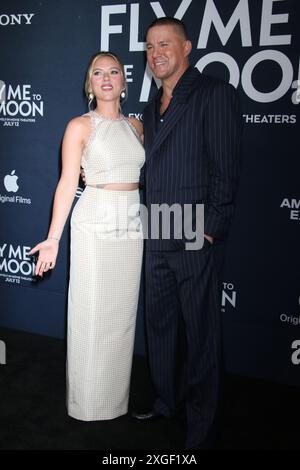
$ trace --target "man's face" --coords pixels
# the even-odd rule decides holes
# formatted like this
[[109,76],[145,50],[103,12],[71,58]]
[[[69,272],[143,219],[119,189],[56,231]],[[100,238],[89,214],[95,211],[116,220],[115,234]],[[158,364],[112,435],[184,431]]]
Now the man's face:
[[188,64],[188,60],[187,58],[190,51],[190,42],[181,37],[174,26],[170,25],[158,25],[149,29],[146,43],[147,59],[149,66],[155,76],[160,79],[164,80],[175,77],[180,76],[186,68]]

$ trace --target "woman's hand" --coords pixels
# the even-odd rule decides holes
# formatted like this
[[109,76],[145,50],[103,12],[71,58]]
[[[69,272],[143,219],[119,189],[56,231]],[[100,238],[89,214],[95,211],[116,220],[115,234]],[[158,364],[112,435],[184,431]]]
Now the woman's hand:
[[50,239],[50,238],[38,244],[33,248],[31,250],[28,254],[33,255],[34,253],[39,252],[38,260],[36,264],[35,275],[43,276],[43,273],[49,271],[47,270],[52,269],[55,267],[59,246],[59,241],[55,239]]

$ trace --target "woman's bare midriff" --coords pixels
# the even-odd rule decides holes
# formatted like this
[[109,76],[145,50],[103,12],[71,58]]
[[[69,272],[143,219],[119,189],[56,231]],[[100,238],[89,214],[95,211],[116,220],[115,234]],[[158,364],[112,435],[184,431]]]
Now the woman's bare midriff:
[[102,189],[113,190],[122,190],[126,191],[135,190],[139,188],[139,183],[111,183],[102,185],[101,186]]

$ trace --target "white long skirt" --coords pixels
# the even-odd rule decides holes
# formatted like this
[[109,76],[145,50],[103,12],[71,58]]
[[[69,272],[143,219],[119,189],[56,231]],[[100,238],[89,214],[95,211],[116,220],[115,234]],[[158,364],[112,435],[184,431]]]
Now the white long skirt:
[[118,191],[87,187],[74,208],[71,219],[71,254],[68,305],[67,364],[67,402],[68,414],[77,419],[87,421],[112,419],[127,413],[137,308],[139,291],[143,247],[142,232],[139,214],[139,191]]

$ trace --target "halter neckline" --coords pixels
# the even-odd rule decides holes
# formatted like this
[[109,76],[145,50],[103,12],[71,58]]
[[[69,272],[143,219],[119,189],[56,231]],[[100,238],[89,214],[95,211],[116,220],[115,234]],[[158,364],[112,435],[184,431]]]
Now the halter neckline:
[[116,118],[109,118],[100,113],[99,113],[94,110],[92,110],[89,112],[95,115],[99,118],[108,121],[120,121],[124,119],[124,115],[122,114],[118,115],[120,116]]

